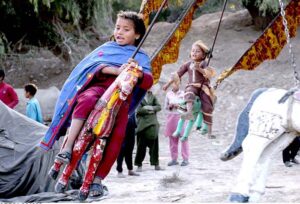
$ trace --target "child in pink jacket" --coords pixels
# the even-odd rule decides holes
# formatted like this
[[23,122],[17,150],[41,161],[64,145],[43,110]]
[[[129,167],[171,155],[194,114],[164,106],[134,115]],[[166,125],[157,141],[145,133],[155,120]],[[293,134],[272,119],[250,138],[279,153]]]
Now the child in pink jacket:
[[[169,138],[169,145],[171,157],[171,161],[168,164],[168,166],[178,165],[179,164],[177,160],[178,158],[178,145],[180,138],[181,137],[173,137],[172,135],[175,131],[177,127],[178,122],[180,118],[180,114],[177,110],[177,106],[184,101],[184,92],[180,90],[179,89],[179,83],[172,83],[172,90],[167,92],[165,102],[165,109],[167,112],[167,119],[165,133],[164,131],[165,136]],[[189,148],[188,139],[181,141],[181,153],[183,160],[180,166],[184,166],[188,165],[189,157]],[[184,131],[184,127],[181,133],[182,135]]]

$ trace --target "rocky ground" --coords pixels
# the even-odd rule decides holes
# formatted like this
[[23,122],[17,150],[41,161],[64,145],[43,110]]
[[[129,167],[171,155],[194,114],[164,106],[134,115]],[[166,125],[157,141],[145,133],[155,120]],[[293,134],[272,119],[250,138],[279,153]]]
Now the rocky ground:
[[[286,47],[276,60],[265,62],[254,71],[239,71],[224,81],[217,90],[218,99],[215,108],[213,133],[218,137],[211,141],[194,130],[189,138],[191,152],[190,165],[186,167],[166,167],[167,163],[170,159],[168,147],[168,140],[163,135],[163,130],[165,126],[165,115],[163,111],[159,113],[160,129],[160,162],[165,171],[155,171],[149,165],[148,156],[145,161],[144,170],[139,177],[117,178],[115,168],[104,182],[108,185],[110,193],[105,201],[112,202],[216,202],[227,202],[227,198],[236,181],[242,158],[242,155],[228,162],[219,161],[219,155],[230,143],[233,137],[237,115],[246,103],[252,91],[260,87],[268,87],[289,88],[293,86],[293,71],[289,63],[290,58]],[[217,69],[218,75],[224,69],[234,65],[237,61],[263,31],[255,31],[251,23],[251,19],[246,10],[233,13],[226,13],[224,17],[216,44],[211,65]],[[281,163],[281,153],[278,153],[273,162],[267,182],[266,192],[261,202],[300,202],[299,187],[299,175],[300,166],[286,167]],[[7,62],[10,75],[10,81],[19,88],[24,79],[36,78],[39,82],[39,77],[45,80],[40,80],[40,86],[44,88],[55,85],[60,87],[71,67],[61,63],[49,52],[45,52],[41,58],[53,61],[53,67],[42,67],[36,64],[39,59],[33,57],[25,61],[26,67],[19,67],[12,62]],[[194,20],[191,29],[183,41],[180,48],[180,55],[177,63],[164,66],[160,81],[157,86],[157,94],[162,105],[165,93],[160,90],[161,85],[166,82],[169,75],[188,59],[189,51],[193,42],[200,39],[211,46],[216,30],[220,13],[206,15]],[[153,32],[145,45],[146,50],[151,51],[163,36],[165,30],[173,25],[166,23],[159,23],[154,27]],[[296,57],[300,55],[300,34],[292,40]],[[30,63],[30,75],[24,75],[29,67]],[[49,71],[37,74],[40,69]],[[298,57],[296,64],[300,65],[300,61]],[[22,73],[16,72],[18,69]],[[12,77],[14,72],[16,77]]]

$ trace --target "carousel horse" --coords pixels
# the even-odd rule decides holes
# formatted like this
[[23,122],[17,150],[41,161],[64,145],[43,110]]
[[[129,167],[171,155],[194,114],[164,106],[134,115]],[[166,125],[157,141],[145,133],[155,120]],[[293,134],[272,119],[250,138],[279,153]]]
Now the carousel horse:
[[[203,120],[203,117],[201,111],[201,102],[198,96],[197,96],[194,101],[193,106],[193,119],[189,120],[188,121],[184,131],[183,135],[180,139],[181,141],[185,141],[188,137],[194,124],[195,122],[197,126],[197,129],[201,127],[203,133],[207,132],[207,128],[206,124],[202,124]],[[181,117],[178,122],[177,127],[175,131],[172,135],[174,137],[179,137],[185,122],[185,118]],[[184,102],[183,104],[180,104],[178,109],[179,109],[180,112],[184,112],[186,111],[186,107]]]
[[296,137],[300,135],[300,122],[299,118],[300,110],[300,88],[294,88],[288,91],[283,89],[270,88],[268,89],[259,89],[254,92],[247,105],[239,116],[236,132],[236,135],[232,143],[221,156],[221,160],[226,161],[233,158],[243,151],[244,155],[242,164],[237,182],[229,198],[229,201],[234,202],[257,202],[265,190],[265,184],[269,166],[272,156],[276,153],[283,150]]
[[[63,193],[67,188],[69,178],[89,146],[92,144],[92,154],[89,165],[84,178],[83,183],[79,191],[79,200],[83,201],[88,197],[90,185],[93,181],[97,168],[101,160],[106,143],[107,138],[110,136],[116,116],[122,104],[127,98],[130,95],[138,80],[138,75],[141,71],[141,67],[137,66],[134,68],[127,66],[117,78],[114,82],[105,92],[96,104],[94,109],[89,116],[84,126],[75,142],[72,153],[71,161],[65,168],[55,187],[56,192]],[[62,162],[56,159],[49,173],[49,174],[53,179],[57,178]]]

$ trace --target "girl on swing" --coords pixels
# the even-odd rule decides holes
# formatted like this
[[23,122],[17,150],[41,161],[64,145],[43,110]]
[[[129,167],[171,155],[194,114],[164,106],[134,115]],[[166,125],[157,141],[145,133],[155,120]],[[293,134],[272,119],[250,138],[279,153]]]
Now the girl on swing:
[[52,147],[54,142],[59,136],[64,135],[68,126],[70,126],[69,132],[61,149],[56,159],[68,164],[72,158],[73,145],[81,130],[85,122],[98,100],[104,93],[126,66],[130,66],[134,67],[138,64],[142,67],[137,84],[133,91],[123,103],[117,115],[116,120],[107,144],[104,151],[103,157],[96,171],[94,180],[90,187],[90,196],[95,197],[103,195],[103,187],[101,182],[108,174],[119,153],[124,137],[129,114],[134,112],[134,110],[146,92],[152,86],[153,81],[150,64],[150,60],[147,54],[140,49],[135,58],[136,61],[128,60],[131,57],[140,41],[143,37],[146,29],[142,18],[135,12],[120,12],[117,17],[113,35],[114,39],[98,47],[76,66],[62,88],[61,94],[57,102],[52,122],[40,146],[47,151]]
[[167,90],[170,85],[175,82],[180,81],[181,77],[186,73],[188,73],[188,83],[185,89],[184,100],[186,101],[187,111],[181,115],[185,119],[192,120],[194,119],[193,112],[193,104],[197,95],[200,99],[204,122],[207,126],[208,132],[208,138],[215,138],[212,134],[212,113],[214,108],[213,104],[215,97],[212,89],[210,86],[210,80],[215,74],[215,70],[207,66],[207,60],[206,60],[209,56],[209,50],[207,46],[200,40],[193,43],[190,55],[191,60],[182,65],[176,73],[174,73],[168,83],[163,86],[163,90]]

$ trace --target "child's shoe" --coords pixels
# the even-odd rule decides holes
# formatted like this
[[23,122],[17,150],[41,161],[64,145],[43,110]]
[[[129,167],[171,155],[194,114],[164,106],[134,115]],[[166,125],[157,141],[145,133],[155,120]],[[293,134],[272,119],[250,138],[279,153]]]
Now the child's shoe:
[[142,172],[142,166],[138,166],[136,172]]
[[183,160],[181,164],[181,166],[187,166],[189,164],[188,160]]
[[129,170],[128,173],[129,176],[139,176],[141,175],[137,173],[132,170]]
[[284,165],[287,167],[292,167],[293,166],[292,162],[288,161],[284,162]]
[[170,166],[178,165],[179,163],[175,160],[171,160],[170,163],[169,161],[167,165]]
[[162,170],[165,170],[158,165],[155,165],[155,168],[153,168],[157,171]]
[[71,160],[71,153],[66,151],[61,151],[63,152],[58,153],[55,158],[60,161],[66,164],[69,164]]
[[206,128],[201,128],[200,132],[203,136],[204,135],[208,133],[208,129]]
[[216,139],[216,136],[214,135],[208,135],[208,139]]

